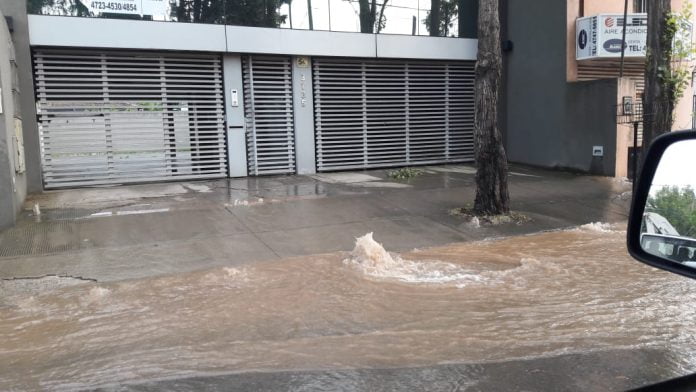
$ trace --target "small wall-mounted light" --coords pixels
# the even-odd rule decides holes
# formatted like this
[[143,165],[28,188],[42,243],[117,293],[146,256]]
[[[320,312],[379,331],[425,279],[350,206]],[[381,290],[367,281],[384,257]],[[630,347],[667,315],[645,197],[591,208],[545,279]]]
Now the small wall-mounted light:
[[622,99],[622,114],[625,115],[632,115],[633,113],[633,97],[629,96],[624,96]]
[[501,44],[501,48],[503,52],[509,52],[513,51],[514,47],[514,45],[513,41],[509,40],[504,40]]

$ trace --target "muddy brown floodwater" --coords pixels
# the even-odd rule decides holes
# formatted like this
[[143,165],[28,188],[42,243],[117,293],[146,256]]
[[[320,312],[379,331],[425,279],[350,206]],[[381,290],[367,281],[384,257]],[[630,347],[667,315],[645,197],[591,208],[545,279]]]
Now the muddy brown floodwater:
[[[337,253],[254,264],[241,268],[223,268],[179,275],[111,283],[78,282],[67,287],[49,282],[35,287],[19,281],[4,281],[0,310],[0,390],[69,390],[176,377],[255,371],[409,367],[451,363],[477,363],[619,348],[668,347],[684,351],[695,343],[696,288],[691,281],[653,270],[630,259],[625,250],[625,231],[600,223],[568,230],[446,246],[396,255],[386,253],[369,235],[359,239],[353,253]],[[690,356],[681,356],[685,369],[695,362]]]

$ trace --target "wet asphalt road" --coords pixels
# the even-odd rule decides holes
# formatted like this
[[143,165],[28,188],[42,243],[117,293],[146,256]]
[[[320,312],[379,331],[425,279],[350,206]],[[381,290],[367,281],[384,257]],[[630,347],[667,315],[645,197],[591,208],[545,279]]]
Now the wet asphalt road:
[[225,391],[393,391],[545,391],[551,392],[576,391],[622,391],[654,383],[690,373],[681,368],[679,355],[663,349],[606,350],[583,354],[569,354],[552,357],[479,364],[449,364],[415,368],[328,370],[231,374],[156,381],[141,384],[106,388],[100,391],[159,391],[163,390],[220,392]]

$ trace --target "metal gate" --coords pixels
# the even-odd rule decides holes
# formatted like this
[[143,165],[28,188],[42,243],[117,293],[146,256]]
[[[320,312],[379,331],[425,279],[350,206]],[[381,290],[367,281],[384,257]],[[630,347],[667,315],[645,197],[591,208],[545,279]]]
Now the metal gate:
[[473,157],[474,95],[474,62],[440,62],[332,59],[320,58],[313,61],[314,96],[317,166],[318,171],[471,161]]
[[262,175],[295,173],[296,169],[295,160],[295,140],[293,116],[291,61],[290,57],[254,56],[246,56],[242,60],[243,64],[245,113],[247,133],[248,171],[250,175]]
[[224,177],[227,172],[221,61],[218,55],[199,54],[193,55],[164,53],[39,49],[34,52],[36,84],[44,182],[46,188],[157,181]]

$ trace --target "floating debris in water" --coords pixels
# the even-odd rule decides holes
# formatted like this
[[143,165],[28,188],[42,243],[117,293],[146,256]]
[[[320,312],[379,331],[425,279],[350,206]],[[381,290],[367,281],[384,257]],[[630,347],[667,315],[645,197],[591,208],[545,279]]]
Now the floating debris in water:
[[449,210],[450,215],[464,218],[472,226],[476,228],[480,227],[482,225],[496,225],[512,223],[519,225],[532,221],[530,217],[518,212],[512,211],[506,214],[496,215],[477,215],[472,208],[466,207],[462,207]]
[[416,177],[421,175],[425,172],[421,169],[409,168],[399,168],[401,169],[392,170],[387,172],[388,177],[392,179],[399,180],[408,180]]

